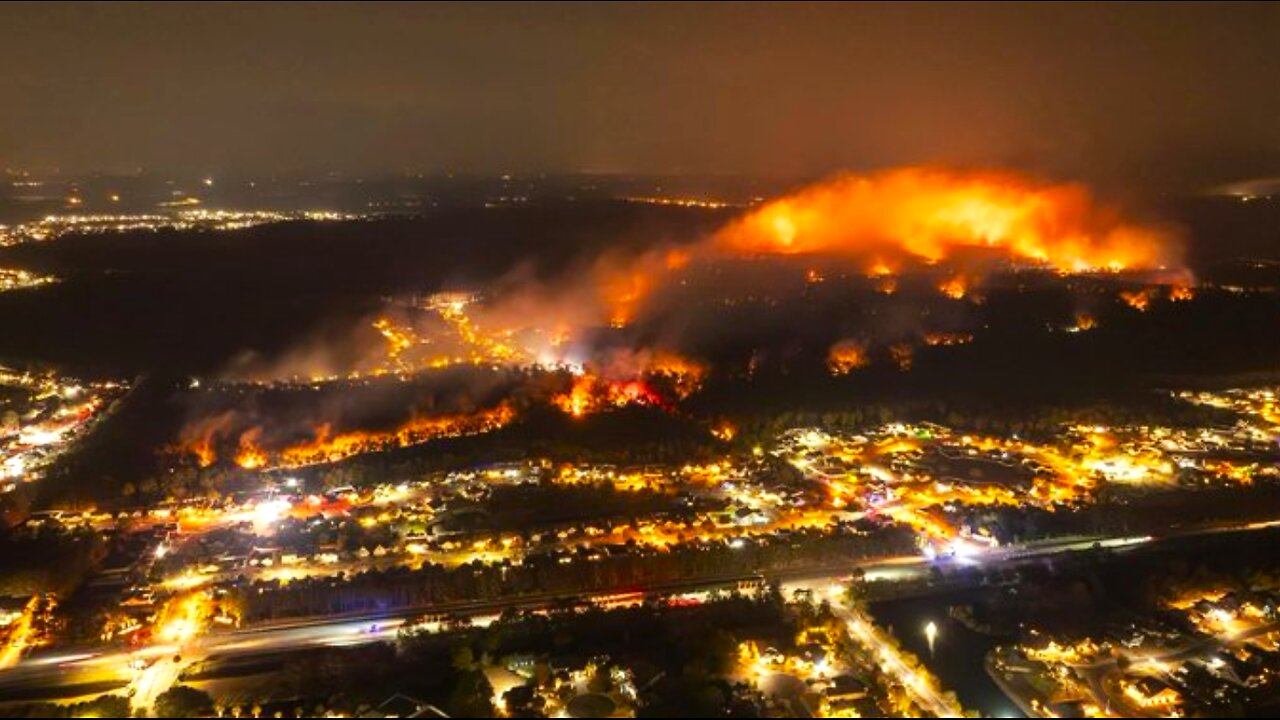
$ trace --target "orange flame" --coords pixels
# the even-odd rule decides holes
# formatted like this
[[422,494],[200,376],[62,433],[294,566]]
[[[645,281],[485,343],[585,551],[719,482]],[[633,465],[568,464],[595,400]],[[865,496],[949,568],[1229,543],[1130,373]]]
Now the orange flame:
[[[621,263],[600,263],[595,278],[608,321],[617,328],[631,323],[647,297],[668,273],[696,258],[724,255],[838,255],[854,259],[877,284],[878,291],[891,295],[897,288],[893,274],[911,262],[931,264],[965,255],[1043,267],[1063,273],[1103,271],[1161,271],[1184,276],[1180,245],[1169,228],[1130,222],[1113,209],[1097,204],[1083,185],[1044,182],[1010,172],[954,170],[920,167],[888,170],[866,175],[841,175],[770,202],[736,219],[700,245],[667,253],[651,252]],[[980,278],[956,276],[939,288],[951,297],[963,298]],[[821,272],[806,273],[808,283],[820,282]]]
[[592,366],[583,374],[575,377],[569,390],[552,397],[551,402],[569,415],[577,417],[613,407],[632,405],[645,405],[670,409],[675,401],[686,399],[700,388],[708,372],[706,365],[692,359],[664,349],[637,353],[617,353],[603,362],[601,366]]
[[212,465],[217,459],[217,454],[213,447],[211,438],[206,437],[198,439],[189,446],[188,450],[195,459],[199,468],[206,468]]
[[866,366],[869,362],[865,348],[862,344],[851,340],[842,340],[831,347],[828,354],[827,364],[830,371],[833,375],[845,375],[855,370]]
[[925,343],[930,346],[947,346],[967,344],[973,340],[973,335],[970,333],[957,332],[953,333],[947,332],[936,332],[934,333],[927,333],[924,337]]
[[1120,292],[1119,296],[1126,304],[1140,312],[1144,312],[1148,310],[1155,295],[1155,290],[1152,288],[1145,288],[1140,290],[1126,291]]
[[268,461],[268,457],[258,444],[262,433],[262,428],[255,427],[246,431],[240,436],[238,450],[235,460],[236,464],[242,468],[251,470],[264,467]]
[[229,432],[234,422],[234,413],[224,412],[187,425],[181,431],[178,444],[171,449],[180,454],[186,454],[195,459],[199,468],[211,467],[217,460],[218,454],[216,447],[217,440]]
[[651,387],[643,379],[619,380],[607,380],[588,373],[575,378],[571,390],[552,397],[552,403],[566,413],[576,418],[607,409],[637,405],[659,407],[665,407],[669,404]]
[[[264,432],[261,426],[251,427],[240,434],[233,461],[245,470],[303,466],[337,461],[358,454],[420,444],[434,439],[479,434],[492,431],[511,423],[516,417],[516,411],[505,402],[495,407],[475,412],[416,417],[391,430],[383,431],[354,430],[335,434],[329,424],[321,424],[314,429],[311,440],[276,449],[264,448],[261,442]],[[201,425],[202,431],[185,440],[176,450],[194,456],[201,467],[209,467],[218,461],[217,438],[226,436],[230,414],[225,414]]]
[[1179,252],[1166,231],[1125,222],[1112,210],[1096,206],[1085,187],[1073,184],[1047,184],[1006,172],[962,172],[928,168],[905,168],[863,176],[843,175],[766,204],[723,229],[715,240],[720,249],[740,254],[802,254],[825,253],[850,255],[868,261],[868,268],[887,268],[886,259],[938,262],[967,247],[997,250],[1010,260],[1030,262],[1065,272],[1162,268],[1179,263]]
[[1083,332],[1088,331],[1097,327],[1097,321],[1091,314],[1080,312],[1075,315],[1075,323],[1072,327],[1067,329],[1071,332]]
[[669,379],[679,399],[685,399],[699,389],[708,372],[707,367],[696,361],[669,351],[657,351],[650,357],[645,375],[660,377]]
[[606,273],[603,290],[609,310],[609,324],[616,328],[625,327],[634,319],[638,306],[647,295],[654,283],[654,273],[647,266],[648,262],[639,262],[637,267],[619,272]]
[[955,300],[963,300],[967,293],[969,285],[967,279],[962,275],[956,275],[941,282],[938,287],[939,292],[948,297]]
[[368,431],[358,430],[334,434],[327,423],[316,428],[313,440],[284,448],[278,454],[278,465],[284,467],[296,467],[337,461],[361,453],[415,445],[442,438],[481,434],[503,427],[516,419],[515,410],[505,402],[496,407],[477,412],[417,417],[390,431]]
[[557,395],[553,399],[553,403],[564,412],[576,418],[581,417],[596,408],[594,388],[597,381],[594,376],[584,375],[575,379],[571,388],[568,392]]
[[738,430],[737,426],[726,419],[715,424],[710,431],[713,436],[718,439],[725,442],[730,442],[737,436]]

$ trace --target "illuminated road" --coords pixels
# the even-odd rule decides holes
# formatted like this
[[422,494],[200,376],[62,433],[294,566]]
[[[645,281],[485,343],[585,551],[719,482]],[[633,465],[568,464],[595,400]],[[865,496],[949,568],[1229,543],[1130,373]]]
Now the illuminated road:
[[19,662],[29,643],[33,628],[34,616],[40,605],[40,596],[34,596],[24,607],[18,618],[14,620],[8,629],[8,640],[0,650],[0,670],[11,668]]
[[900,650],[887,640],[885,633],[875,626],[873,622],[860,612],[852,610],[842,603],[832,603],[832,609],[846,624],[852,637],[864,646],[875,650],[881,670],[898,681],[905,689],[915,704],[937,717],[963,717],[963,709],[955,701],[945,698],[929,679],[912,668],[904,661]]
[[[553,607],[564,599],[564,595],[550,594],[382,613],[307,619],[212,633],[180,645],[172,643],[154,645],[136,650],[67,649],[28,657],[7,670],[0,671],[0,692],[42,690],[49,698],[76,692],[77,687],[108,683],[133,691],[136,705],[153,698],[176,681],[183,669],[203,659],[294,651],[317,647],[357,645],[392,640],[407,621],[426,612],[445,613],[482,623],[508,609],[536,610]],[[768,579],[780,581],[788,588],[805,587],[823,592],[859,568],[870,582],[895,582],[928,579],[933,567],[962,567],[979,563],[986,567],[1097,549],[1120,551],[1162,541],[1204,534],[1247,531],[1280,527],[1280,521],[1219,525],[1174,533],[1161,537],[1076,538],[988,550],[977,556],[932,561],[920,556],[906,556],[771,574]],[[734,586],[745,577],[725,577],[679,583],[652,589],[650,595],[676,594]],[[875,631],[850,615],[850,631],[876,648],[882,645],[873,635]],[[927,707],[944,702],[931,688],[919,689],[921,704]],[[890,670],[899,670],[900,660],[891,655],[886,661]]]

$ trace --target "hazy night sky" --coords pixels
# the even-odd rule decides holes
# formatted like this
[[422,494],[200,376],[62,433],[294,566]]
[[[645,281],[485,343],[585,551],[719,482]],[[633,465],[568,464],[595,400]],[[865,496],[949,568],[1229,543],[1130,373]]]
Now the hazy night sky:
[[335,169],[357,172],[465,170],[739,173],[790,176],[918,162],[1004,165],[1103,182],[1187,187],[1280,171],[1280,5],[839,5],[590,6],[586,5],[239,5],[21,4],[0,4],[0,166],[74,172],[149,169],[252,172]]

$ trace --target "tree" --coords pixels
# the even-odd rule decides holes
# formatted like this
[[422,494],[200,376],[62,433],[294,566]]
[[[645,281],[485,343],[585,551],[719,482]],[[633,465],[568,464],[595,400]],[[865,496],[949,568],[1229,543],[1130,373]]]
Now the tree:
[[197,717],[209,714],[213,711],[214,705],[211,696],[204,692],[188,686],[177,685],[159,695],[156,699],[154,707],[155,714],[162,718],[180,718]]
[[454,669],[460,672],[465,672],[473,670],[475,666],[475,660],[473,651],[468,643],[464,642],[455,645],[451,654],[451,663]]
[[457,674],[458,678],[450,698],[450,708],[454,717],[492,717],[495,713],[491,700],[493,691],[484,673],[478,670],[471,670]]

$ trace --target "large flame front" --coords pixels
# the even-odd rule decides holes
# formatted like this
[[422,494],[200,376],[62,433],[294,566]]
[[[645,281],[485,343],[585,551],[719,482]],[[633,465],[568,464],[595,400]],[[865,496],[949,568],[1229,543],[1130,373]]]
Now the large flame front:
[[1078,184],[1048,184],[1005,172],[965,172],[924,168],[904,168],[867,175],[842,175],[766,204],[725,227],[715,238],[716,249],[733,253],[766,254],[834,254],[850,256],[865,264],[865,270],[896,266],[907,260],[938,263],[967,248],[993,250],[1009,259],[1042,265],[1064,272],[1165,269],[1180,264],[1180,251],[1166,229],[1126,222],[1115,211],[1095,204],[1089,192]]

